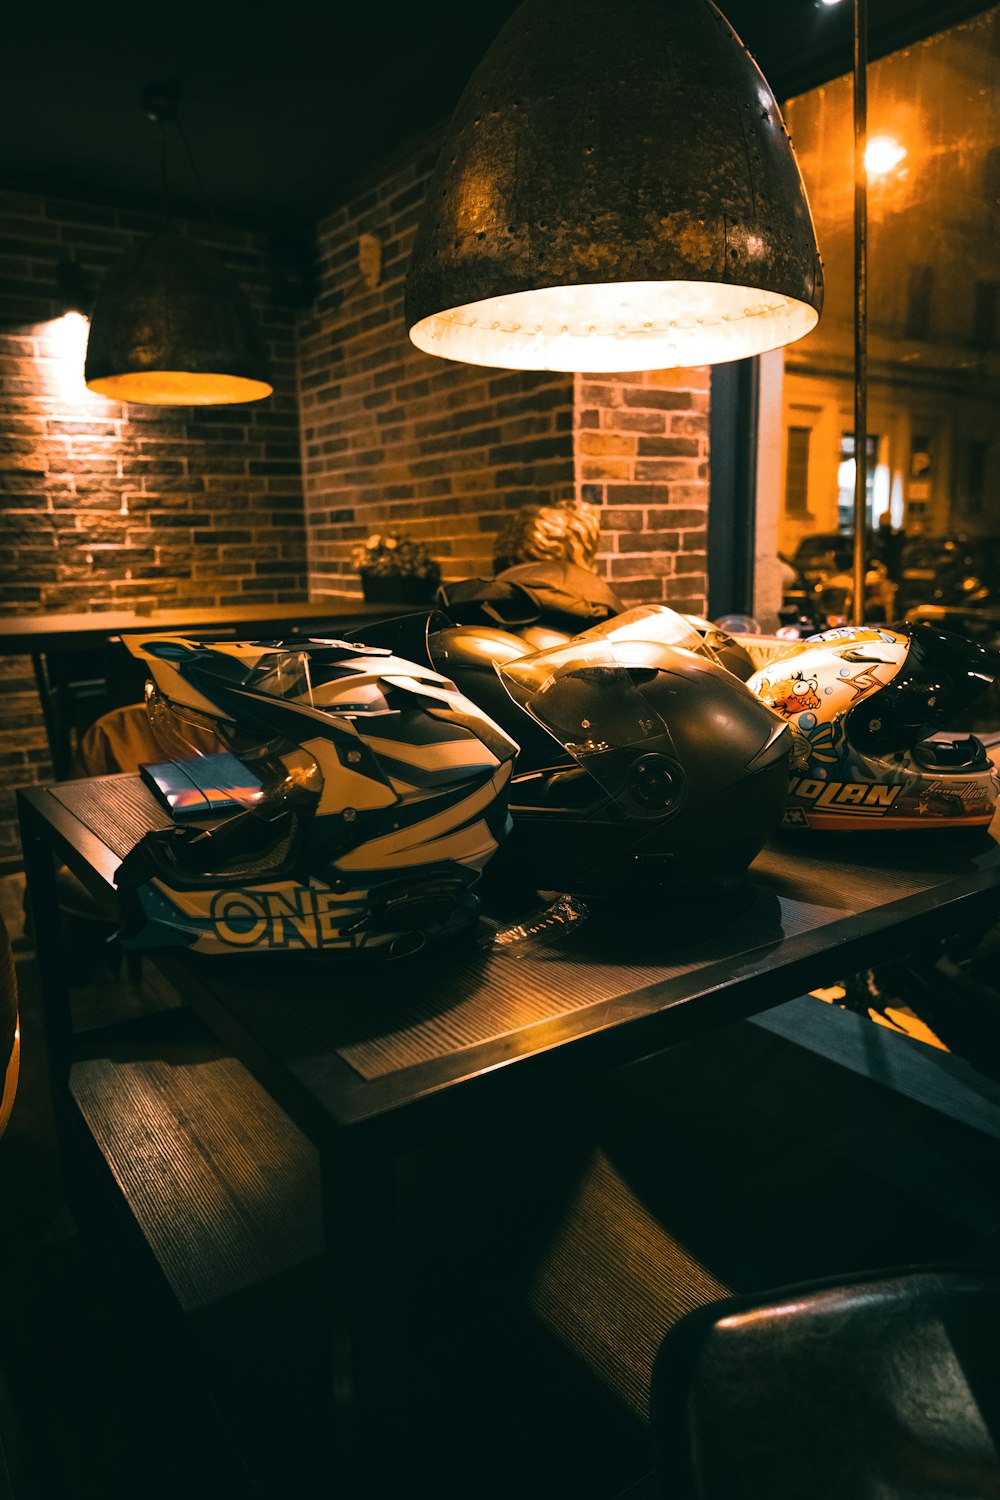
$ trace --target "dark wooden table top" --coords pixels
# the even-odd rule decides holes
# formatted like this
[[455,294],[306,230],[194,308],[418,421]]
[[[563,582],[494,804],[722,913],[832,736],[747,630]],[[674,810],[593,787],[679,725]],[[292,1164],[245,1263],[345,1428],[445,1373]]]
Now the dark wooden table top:
[[[860,834],[783,833],[754,861],[746,887],[723,900],[668,898],[641,918],[608,920],[596,913],[571,928],[521,943],[497,919],[484,918],[476,941],[390,963],[289,954],[220,956],[174,953],[157,958],[193,1005],[299,1120],[378,1129],[401,1119],[449,1120],[454,1107],[489,1108],[499,1089],[628,1061],[760,1010],[971,925],[1000,917],[1000,815],[990,829]],[[171,825],[136,776],[117,776],[21,792],[26,833],[32,823],[102,899],[114,905],[113,879],[120,859],[146,830]]]
[[253,637],[254,632],[276,626],[308,625],[326,620],[386,617],[386,606],[369,605],[357,599],[331,598],[286,603],[162,609],[147,613],[131,611],[101,611],[86,613],[59,613],[0,617],[0,654],[9,655],[95,647],[101,642],[122,633],[199,631]]

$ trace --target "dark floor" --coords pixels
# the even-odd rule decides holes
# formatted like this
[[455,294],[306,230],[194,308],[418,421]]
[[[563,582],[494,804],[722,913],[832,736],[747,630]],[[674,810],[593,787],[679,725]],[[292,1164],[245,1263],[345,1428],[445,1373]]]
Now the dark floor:
[[[1000,1264],[1000,1085],[983,1070],[807,997],[528,1111],[514,1134],[457,1142],[447,1159],[409,1159],[400,1175],[399,1212],[406,1224],[398,1294],[407,1308],[409,1357],[399,1379],[412,1393],[413,1422],[393,1450],[373,1442],[364,1472],[349,1476],[330,1461],[322,1415],[308,1416],[311,1364],[322,1365],[317,1317],[305,1331],[297,1372],[278,1369],[277,1340],[250,1303],[238,1330],[241,1396],[249,1422],[219,1411],[205,1388],[203,1346],[186,1343],[141,1272],[118,1254],[117,1226],[97,1212],[82,1232],[67,1205],[57,1161],[33,953],[24,937],[19,879],[0,880],[0,906],[15,941],[22,1009],[22,1079],[11,1125],[0,1147],[3,1297],[0,1307],[0,1401],[17,1500],[116,1500],[120,1497],[328,1495],[358,1500],[385,1495],[611,1500],[651,1467],[644,1417],[652,1359],[661,1334],[687,1308],[717,1295],[886,1265],[946,1261]],[[142,986],[104,967],[80,1004],[115,989],[118,1002],[141,1007]]]
[[[193,1449],[177,1430],[179,1373],[169,1360],[149,1359],[150,1350],[137,1347],[135,1305],[129,1283],[110,1284],[105,1274],[105,1247],[99,1238],[84,1240],[68,1207],[59,1166],[39,1007],[35,956],[24,932],[21,877],[0,879],[0,908],[14,944],[21,1012],[21,1074],[13,1114],[0,1148],[0,1199],[4,1229],[0,1259],[5,1294],[0,1312],[0,1377],[3,1381],[3,1435],[17,1500],[116,1500],[120,1496],[156,1497],[201,1490],[201,1478],[187,1468]],[[202,1444],[199,1456],[206,1464],[204,1493],[209,1493],[213,1476],[210,1446]],[[104,974],[104,983],[129,985]],[[240,1493],[223,1487],[214,1493]]]

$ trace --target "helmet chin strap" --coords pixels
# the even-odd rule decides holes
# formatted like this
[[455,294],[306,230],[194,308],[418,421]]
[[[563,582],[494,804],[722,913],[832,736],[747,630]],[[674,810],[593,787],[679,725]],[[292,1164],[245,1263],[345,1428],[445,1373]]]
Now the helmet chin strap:
[[273,811],[249,809],[234,816],[214,829],[195,832],[184,829],[173,830],[172,851],[179,865],[188,870],[200,872],[215,870],[236,858],[244,859],[262,852],[273,845],[276,839],[285,836],[293,830],[295,814],[289,809],[283,808]]
[[244,862],[286,840],[297,831],[298,818],[294,810],[283,808],[270,813],[254,809],[238,813],[210,831],[181,827],[145,834],[120,865],[115,877],[116,888],[123,893],[135,890],[151,878],[161,876],[198,878],[218,871],[234,860]]

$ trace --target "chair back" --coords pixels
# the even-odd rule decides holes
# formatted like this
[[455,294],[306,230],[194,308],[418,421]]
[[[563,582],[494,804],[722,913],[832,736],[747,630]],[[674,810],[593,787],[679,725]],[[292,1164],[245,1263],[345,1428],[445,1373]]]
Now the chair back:
[[0,916],[0,1135],[2,1135],[10,1116],[16,1090],[19,1067],[18,995],[14,962],[8,932]]
[[660,1492],[665,1500],[932,1500],[998,1500],[1000,1492],[1000,1272],[927,1267],[885,1272],[710,1303],[685,1316],[665,1337],[654,1369],[652,1407]]

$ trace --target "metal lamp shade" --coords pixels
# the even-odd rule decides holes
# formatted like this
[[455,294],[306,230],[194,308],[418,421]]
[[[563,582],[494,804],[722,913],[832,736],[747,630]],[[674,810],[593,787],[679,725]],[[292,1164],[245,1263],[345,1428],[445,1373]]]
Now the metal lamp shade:
[[822,305],[821,267],[804,187],[774,96],[748,52],[711,0],[525,0],[497,38],[460,100],[430,183],[407,279],[406,314],[411,340],[425,352],[486,366],[589,371],[661,368],[739,359],[793,341],[814,328]]
[[263,346],[247,301],[225,268],[206,248],[183,236],[159,235],[139,245],[113,265],[94,302],[85,366],[87,388],[119,401],[160,405],[197,405],[242,403],[260,399],[272,393]]

